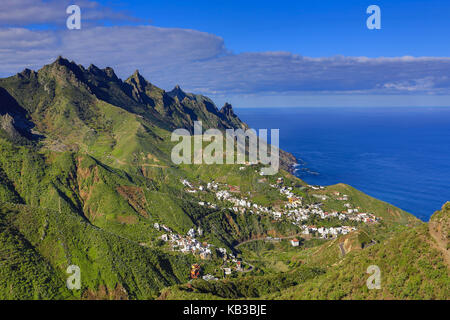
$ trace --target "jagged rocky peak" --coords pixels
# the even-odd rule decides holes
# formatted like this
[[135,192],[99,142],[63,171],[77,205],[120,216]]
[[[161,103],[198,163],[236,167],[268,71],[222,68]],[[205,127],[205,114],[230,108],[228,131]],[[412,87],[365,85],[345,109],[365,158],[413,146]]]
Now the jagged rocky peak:
[[236,116],[233,109],[232,105],[228,103],[224,103],[226,104],[221,108],[220,113],[225,114],[223,115],[229,116],[236,117]]
[[37,73],[34,71],[27,68],[21,72],[16,75],[21,78],[25,78],[29,79],[35,77],[36,77]]
[[120,80],[119,79],[115,73],[115,72],[112,67],[107,67],[104,69],[103,70],[109,78],[116,80]]
[[235,128],[248,129],[248,126],[243,122],[239,118],[234,112],[232,105],[228,103],[224,103],[226,104],[220,109],[219,113],[222,119],[226,121],[227,123],[232,125]]
[[61,56],[58,56],[58,57],[54,62],[49,65],[51,67],[64,67],[70,70],[75,73],[79,73],[78,74],[83,72],[87,70],[81,64],[77,64],[74,60],[70,61],[67,59]]
[[60,55],[59,55],[54,62],[54,64],[61,64],[68,63],[69,61]]
[[141,75],[138,69],[136,69],[132,76],[132,79],[134,79],[138,81],[139,82],[143,83],[147,82],[145,78]]
[[77,65],[74,61],[70,61],[60,55],[54,62],[46,66],[38,72],[45,71],[45,72],[49,71],[52,73],[60,76],[69,75],[68,79],[74,80],[74,77],[77,81],[82,82],[83,80],[83,74],[86,70],[81,65]]
[[177,98],[180,102],[184,100],[183,99],[188,95],[181,89],[181,87],[177,84],[172,91],[168,92],[168,95],[173,98]]
[[116,76],[116,75],[114,70],[110,67],[107,67],[103,69],[98,68],[96,65],[92,64],[91,64],[87,70],[87,71],[96,76],[101,77],[108,78],[116,81],[120,79]]
[[145,91],[145,87],[150,84],[140,73],[139,70],[136,70],[125,82],[131,85],[137,90],[141,92],[143,92]]
[[67,59],[61,56],[57,56],[59,57],[52,63],[49,65],[55,66],[59,66],[74,67],[74,66],[78,67],[75,62],[71,62]]
[[88,68],[87,70],[92,73],[96,74],[97,73],[102,73],[102,70],[95,65],[93,64],[91,64]]
[[140,103],[144,103],[147,99],[146,93],[147,89],[147,88],[152,85],[140,74],[139,70],[137,70],[127,79],[126,79],[125,83],[131,86],[132,89],[131,93],[133,98]]

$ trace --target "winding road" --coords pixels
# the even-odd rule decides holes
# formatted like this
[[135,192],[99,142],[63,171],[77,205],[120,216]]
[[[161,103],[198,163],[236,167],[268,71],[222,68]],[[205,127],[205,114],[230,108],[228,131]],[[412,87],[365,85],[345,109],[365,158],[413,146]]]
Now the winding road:
[[[265,238],[260,238],[247,240],[240,243],[235,246],[234,245],[234,249],[239,247],[244,244],[257,241],[268,241],[266,236]],[[299,237],[303,236],[301,235],[303,234],[298,234],[296,235],[284,237],[279,237],[275,239],[278,239],[283,240],[287,239],[291,239]]]
[[342,256],[344,257],[346,254],[346,252],[344,248],[344,244],[342,241],[340,244],[339,242],[339,247],[341,251]]
[[[268,241],[266,236],[265,238],[252,239],[244,241],[240,243],[233,247],[233,249],[235,249],[247,243],[258,241]],[[243,264],[246,264],[250,266],[250,269],[241,271],[240,272],[246,273],[251,272],[254,268],[254,266],[248,262],[242,261]],[[301,233],[296,235],[283,237],[275,238],[281,240],[290,239],[298,237],[301,237]]]

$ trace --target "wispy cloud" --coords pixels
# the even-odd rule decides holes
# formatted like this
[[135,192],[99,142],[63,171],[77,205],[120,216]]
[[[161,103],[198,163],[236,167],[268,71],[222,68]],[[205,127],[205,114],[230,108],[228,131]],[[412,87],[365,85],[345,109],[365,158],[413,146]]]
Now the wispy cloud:
[[[385,57],[377,58],[337,56],[333,57],[313,58],[285,52],[259,52],[235,54],[227,49],[223,39],[215,35],[193,30],[136,25],[114,26],[90,25],[79,30],[69,30],[62,28],[35,30],[22,26],[64,20],[67,16],[65,12],[66,1],[3,0],[0,4],[0,20],[4,26],[0,28],[0,75],[5,76],[21,71],[25,67],[37,69],[61,55],[85,65],[93,63],[101,67],[112,66],[121,77],[128,77],[136,68],[157,85],[167,88],[180,84],[190,90],[212,95],[253,95],[257,94],[274,95],[321,94],[382,94],[386,95],[401,94],[413,95],[450,94],[450,57]],[[112,11],[92,1],[82,0],[90,19],[134,19],[129,16]]]
[[76,4],[82,8],[83,20],[89,24],[93,24],[106,20],[116,22],[122,21],[133,22],[138,22],[141,20],[125,12],[113,10],[94,1],[86,0],[78,0],[76,1],[68,0],[3,0],[0,3],[0,26],[19,27],[44,24],[52,26],[64,26],[67,18],[66,9],[69,5]]
[[196,70],[195,74],[200,77],[190,76],[191,84],[201,87],[203,82],[209,83],[212,88],[219,91],[229,91],[239,93],[262,92],[318,92],[377,93],[449,93],[450,85],[450,58],[421,57],[417,58],[408,57],[388,58],[342,57],[313,58],[296,55],[289,53],[247,53],[235,55],[231,54],[206,61],[193,63],[183,70],[183,74],[186,78]]
[[22,28],[6,28],[0,29],[0,60],[2,64],[1,72],[3,76],[12,74],[21,70],[25,67],[37,69],[53,60],[60,54],[79,63],[87,65],[93,63],[99,66],[112,66],[118,74],[124,77],[130,74],[136,69],[140,69],[142,73],[154,79],[158,79],[169,70],[176,70],[173,78],[177,80],[177,74],[190,64],[200,61],[207,61],[226,53],[223,39],[214,35],[193,30],[181,29],[160,28],[151,26],[116,26],[112,27],[96,26],[73,31],[65,30],[49,30],[39,31]]

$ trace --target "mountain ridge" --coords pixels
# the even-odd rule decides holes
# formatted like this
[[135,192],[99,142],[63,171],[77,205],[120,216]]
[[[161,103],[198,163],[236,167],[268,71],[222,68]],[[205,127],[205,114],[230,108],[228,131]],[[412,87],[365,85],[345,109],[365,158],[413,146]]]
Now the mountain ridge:
[[[14,113],[16,109],[20,109],[21,118],[27,113],[28,120],[35,118],[38,123],[43,123],[43,118],[51,118],[55,116],[54,109],[59,100],[63,100],[67,107],[63,112],[69,113],[76,112],[81,122],[89,121],[92,112],[96,112],[98,101],[116,106],[145,119],[150,124],[171,131],[182,127],[193,133],[194,121],[202,121],[203,129],[216,128],[223,131],[227,129],[240,129],[247,130],[248,126],[235,114],[231,105],[227,103],[219,110],[211,99],[204,96],[184,92],[178,85],[170,93],[155,86],[148,81],[136,70],[133,75],[123,81],[117,77],[113,69],[109,67],[102,69],[92,65],[87,68],[59,56],[54,62],[43,67],[37,72],[26,69],[14,76],[0,80],[0,89],[5,93],[0,92],[1,103],[8,105],[8,110],[0,110],[2,115],[7,112]],[[280,149],[280,165],[287,170],[292,171],[296,161],[294,156]],[[44,133],[49,126],[37,128]]]
[[[0,264],[0,299],[153,299],[163,296],[177,298],[177,293],[188,296],[199,293],[222,298],[303,297],[299,283],[309,286],[336,275],[336,265],[348,268],[347,257],[362,257],[390,243],[389,254],[404,239],[412,239],[427,257],[426,266],[438,270],[439,281],[434,282],[429,274],[421,273],[421,279],[442,288],[443,270],[435,252],[416,240],[426,236],[426,226],[408,213],[342,184],[322,188],[310,186],[283,169],[274,176],[260,177],[261,164],[229,165],[174,165],[170,157],[172,148],[171,131],[180,127],[192,130],[193,121],[202,121],[205,129],[213,127],[223,130],[247,128],[227,103],[220,110],[209,98],[185,92],[178,86],[167,92],[153,85],[137,72],[124,81],[118,78],[112,68],[100,69],[92,64],[87,68],[61,57],[36,72],[26,69],[14,76],[0,80]],[[256,261],[251,261],[252,270],[237,271],[234,260],[248,262],[256,252],[257,241],[236,247],[249,239],[290,238],[301,235],[305,226],[317,230],[304,237],[299,251],[294,251],[286,240],[282,240]],[[194,292],[186,286],[190,278],[190,266],[199,263],[203,273],[222,277],[224,264],[236,271],[232,278],[209,285],[193,281]],[[77,264],[82,270],[82,290],[70,291],[65,286],[67,265]],[[339,213],[351,232],[331,239],[311,235],[320,228],[336,228],[342,225]],[[325,217],[311,214],[303,223],[290,220],[289,207],[320,213]],[[448,209],[435,215],[437,240],[445,234]],[[349,297],[350,293],[331,295],[327,287],[317,297]],[[285,169],[296,160],[284,152]],[[366,216],[367,224],[352,213],[357,209]],[[345,243],[346,257],[339,257],[340,242]],[[353,291],[344,278],[338,283]],[[398,255],[413,252],[405,247]],[[190,247],[194,233],[198,243]],[[344,195],[348,204],[337,199]],[[195,247],[204,250],[200,256]],[[402,269],[402,275],[412,276]],[[263,288],[269,283],[273,288]],[[402,292],[391,290],[400,296]]]

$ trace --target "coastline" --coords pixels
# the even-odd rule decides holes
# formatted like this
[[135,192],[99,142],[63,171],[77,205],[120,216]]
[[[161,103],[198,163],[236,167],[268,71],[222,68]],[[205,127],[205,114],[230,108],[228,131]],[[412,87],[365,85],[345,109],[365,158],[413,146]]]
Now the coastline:
[[390,203],[414,215],[423,221],[428,221],[433,213],[438,210],[450,197],[448,182],[450,175],[450,152],[445,148],[450,138],[450,108],[444,108],[351,108],[298,108],[237,108],[240,118],[253,128],[280,128],[280,147],[297,158],[290,162],[289,172],[313,185],[332,185],[343,183],[350,185],[377,199]]

